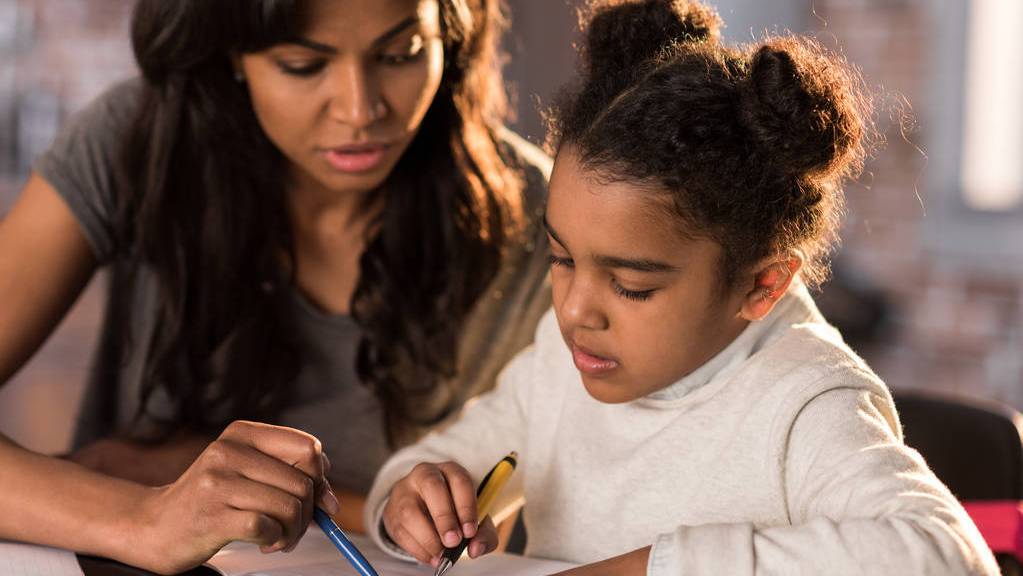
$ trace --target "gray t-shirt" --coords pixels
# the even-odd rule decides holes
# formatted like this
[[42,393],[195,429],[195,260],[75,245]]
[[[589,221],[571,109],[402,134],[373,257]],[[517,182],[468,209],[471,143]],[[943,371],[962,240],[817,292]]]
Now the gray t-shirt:
[[[34,169],[58,191],[76,217],[100,264],[110,268],[109,297],[104,325],[76,429],[75,447],[104,436],[127,433],[137,410],[147,345],[153,334],[158,297],[153,275],[145,269],[131,269],[118,258],[114,217],[113,167],[124,135],[138,106],[142,85],[138,79],[116,85],[71,119],[47,152],[37,160]],[[353,362],[361,330],[351,317],[324,313],[295,289],[292,295],[298,335],[303,347],[303,363],[293,387],[293,400],[274,423],[302,429],[320,438],[333,466],[332,481],[339,488],[367,493],[374,476],[391,452],[386,440],[382,407],[370,390],[358,381]],[[490,388],[503,365],[531,340],[536,323],[551,302],[546,276],[548,263],[541,220],[551,162],[542,152],[511,133],[505,134],[507,148],[525,167],[526,242],[511,249],[503,261],[503,267],[468,319],[460,341],[457,389],[474,393]],[[116,317],[131,309],[131,354],[123,358],[123,334],[118,333]],[[155,392],[147,409],[158,414],[168,406],[166,398]],[[125,275],[134,275],[134,293],[125,294]]]

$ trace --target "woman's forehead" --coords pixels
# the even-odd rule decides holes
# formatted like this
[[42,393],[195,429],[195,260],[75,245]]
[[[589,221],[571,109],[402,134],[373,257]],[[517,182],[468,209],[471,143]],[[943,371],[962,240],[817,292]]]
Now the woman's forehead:
[[390,37],[410,27],[427,32],[440,31],[439,0],[308,0],[305,6],[303,34],[311,39],[323,41],[332,40],[351,47],[367,47],[384,42]]

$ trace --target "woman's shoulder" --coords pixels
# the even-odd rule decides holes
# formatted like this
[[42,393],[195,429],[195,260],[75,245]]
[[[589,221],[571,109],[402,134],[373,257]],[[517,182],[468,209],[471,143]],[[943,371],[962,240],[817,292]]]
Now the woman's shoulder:
[[139,108],[144,88],[141,79],[134,78],[113,85],[70,118],[61,129],[47,151],[36,159],[33,169],[55,189],[67,203],[79,221],[99,261],[104,263],[115,251],[115,234],[113,230],[113,215],[115,211],[114,171],[124,142]]

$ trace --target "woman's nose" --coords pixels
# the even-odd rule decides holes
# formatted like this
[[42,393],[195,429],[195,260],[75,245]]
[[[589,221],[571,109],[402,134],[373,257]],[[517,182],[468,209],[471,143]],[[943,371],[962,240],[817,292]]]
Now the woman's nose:
[[387,108],[382,99],[382,95],[373,78],[367,71],[362,62],[349,59],[340,63],[331,80],[330,87],[330,115],[333,120],[346,124],[356,129],[365,129],[382,119],[387,113]]

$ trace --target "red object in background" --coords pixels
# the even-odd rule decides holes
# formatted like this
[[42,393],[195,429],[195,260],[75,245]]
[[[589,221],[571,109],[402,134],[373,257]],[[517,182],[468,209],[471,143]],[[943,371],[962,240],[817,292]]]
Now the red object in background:
[[976,525],[987,543],[994,553],[1010,554],[1023,563],[1023,502],[1015,501],[967,501],[962,504]]

